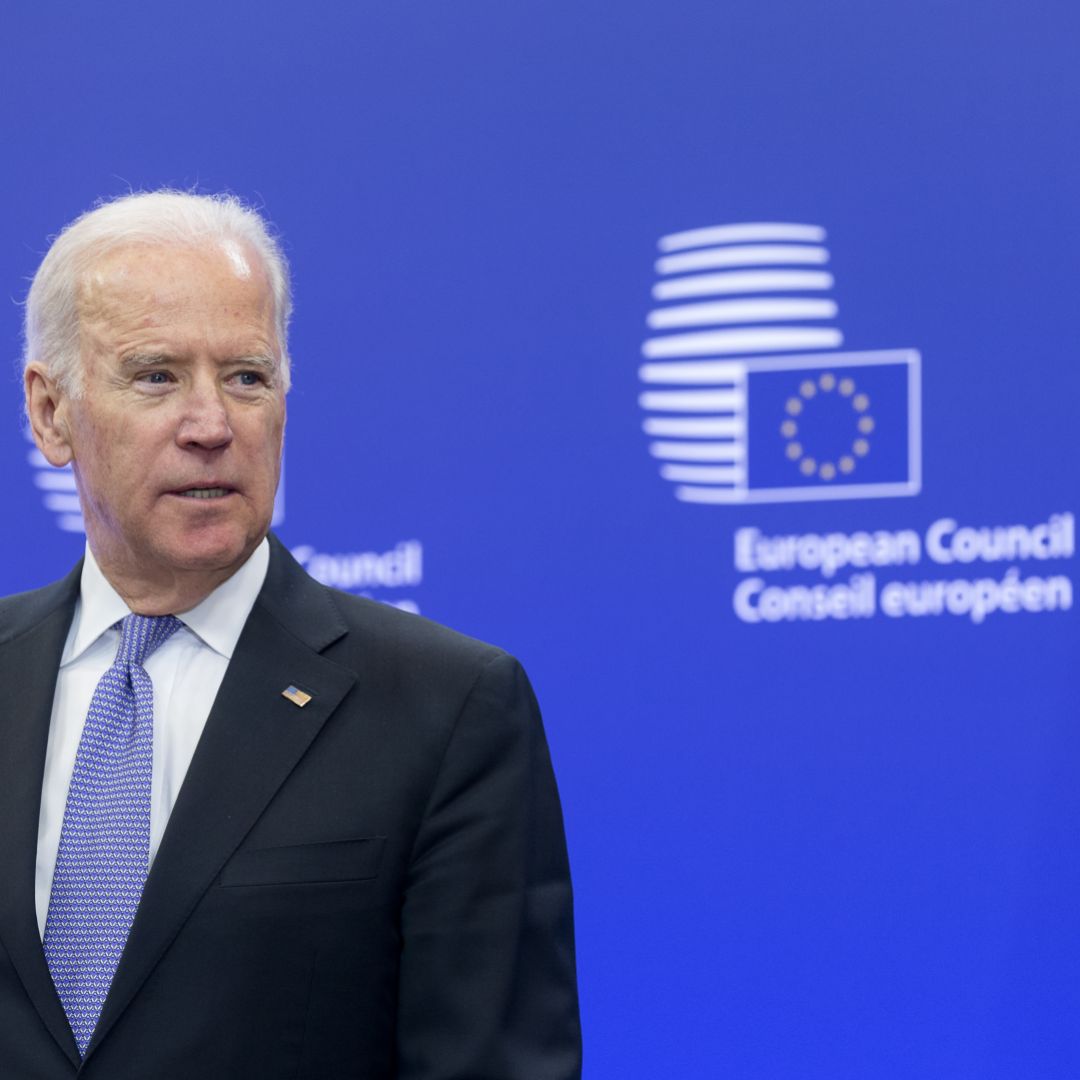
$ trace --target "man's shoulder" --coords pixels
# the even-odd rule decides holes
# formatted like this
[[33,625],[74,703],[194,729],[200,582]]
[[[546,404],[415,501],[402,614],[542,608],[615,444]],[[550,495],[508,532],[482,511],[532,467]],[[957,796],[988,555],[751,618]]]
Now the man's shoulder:
[[463,665],[468,667],[485,666],[493,660],[507,655],[503,649],[420,615],[365,597],[323,586],[357,642],[366,650],[387,658],[399,655],[418,665],[438,664]]
[[348,666],[369,671],[376,669],[387,675],[406,666],[413,674],[476,673],[507,653],[501,649],[412,612],[408,612],[370,598],[352,594],[321,584],[302,569],[276,537],[271,537],[271,562],[261,599],[267,611],[312,646]]
[[65,577],[40,588],[0,597],[0,646],[18,637],[55,613],[60,612],[69,612],[78,594],[78,585],[81,562]]

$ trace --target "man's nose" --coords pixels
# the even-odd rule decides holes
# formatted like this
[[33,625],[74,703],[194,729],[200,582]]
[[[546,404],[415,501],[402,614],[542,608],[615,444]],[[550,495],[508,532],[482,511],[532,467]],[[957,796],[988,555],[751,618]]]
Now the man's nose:
[[177,443],[186,448],[218,449],[229,444],[233,437],[227,406],[221,394],[214,388],[196,386],[186,395],[183,414],[177,432]]

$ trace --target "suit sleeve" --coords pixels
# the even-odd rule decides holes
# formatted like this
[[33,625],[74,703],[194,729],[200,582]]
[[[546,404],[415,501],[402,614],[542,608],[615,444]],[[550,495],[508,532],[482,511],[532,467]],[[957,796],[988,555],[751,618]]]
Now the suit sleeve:
[[575,971],[571,886],[560,805],[536,700],[523,670],[513,658],[500,653],[481,671],[456,720],[414,847],[403,909],[398,1032],[398,1077],[407,1080],[572,1080],[581,1076],[581,1049]]

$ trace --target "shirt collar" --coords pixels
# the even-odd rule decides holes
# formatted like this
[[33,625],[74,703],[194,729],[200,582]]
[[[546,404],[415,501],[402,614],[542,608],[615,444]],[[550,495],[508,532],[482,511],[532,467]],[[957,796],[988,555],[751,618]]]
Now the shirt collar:
[[[269,562],[269,545],[265,537],[244,564],[230,577],[193,608],[176,616],[208,646],[227,659],[231,659],[241,632],[265,580]],[[62,656],[61,665],[74,661],[114,625],[130,613],[129,608],[104,575],[87,544],[80,582],[80,594],[70,635]]]

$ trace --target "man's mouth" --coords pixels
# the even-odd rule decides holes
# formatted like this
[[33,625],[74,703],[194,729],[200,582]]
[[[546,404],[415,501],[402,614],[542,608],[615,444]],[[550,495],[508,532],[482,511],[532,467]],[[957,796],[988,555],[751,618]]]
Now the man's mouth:
[[232,489],[221,487],[194,487],[174,493],[183,497],[201,499],[210,499],[221,498],[231,493]]

